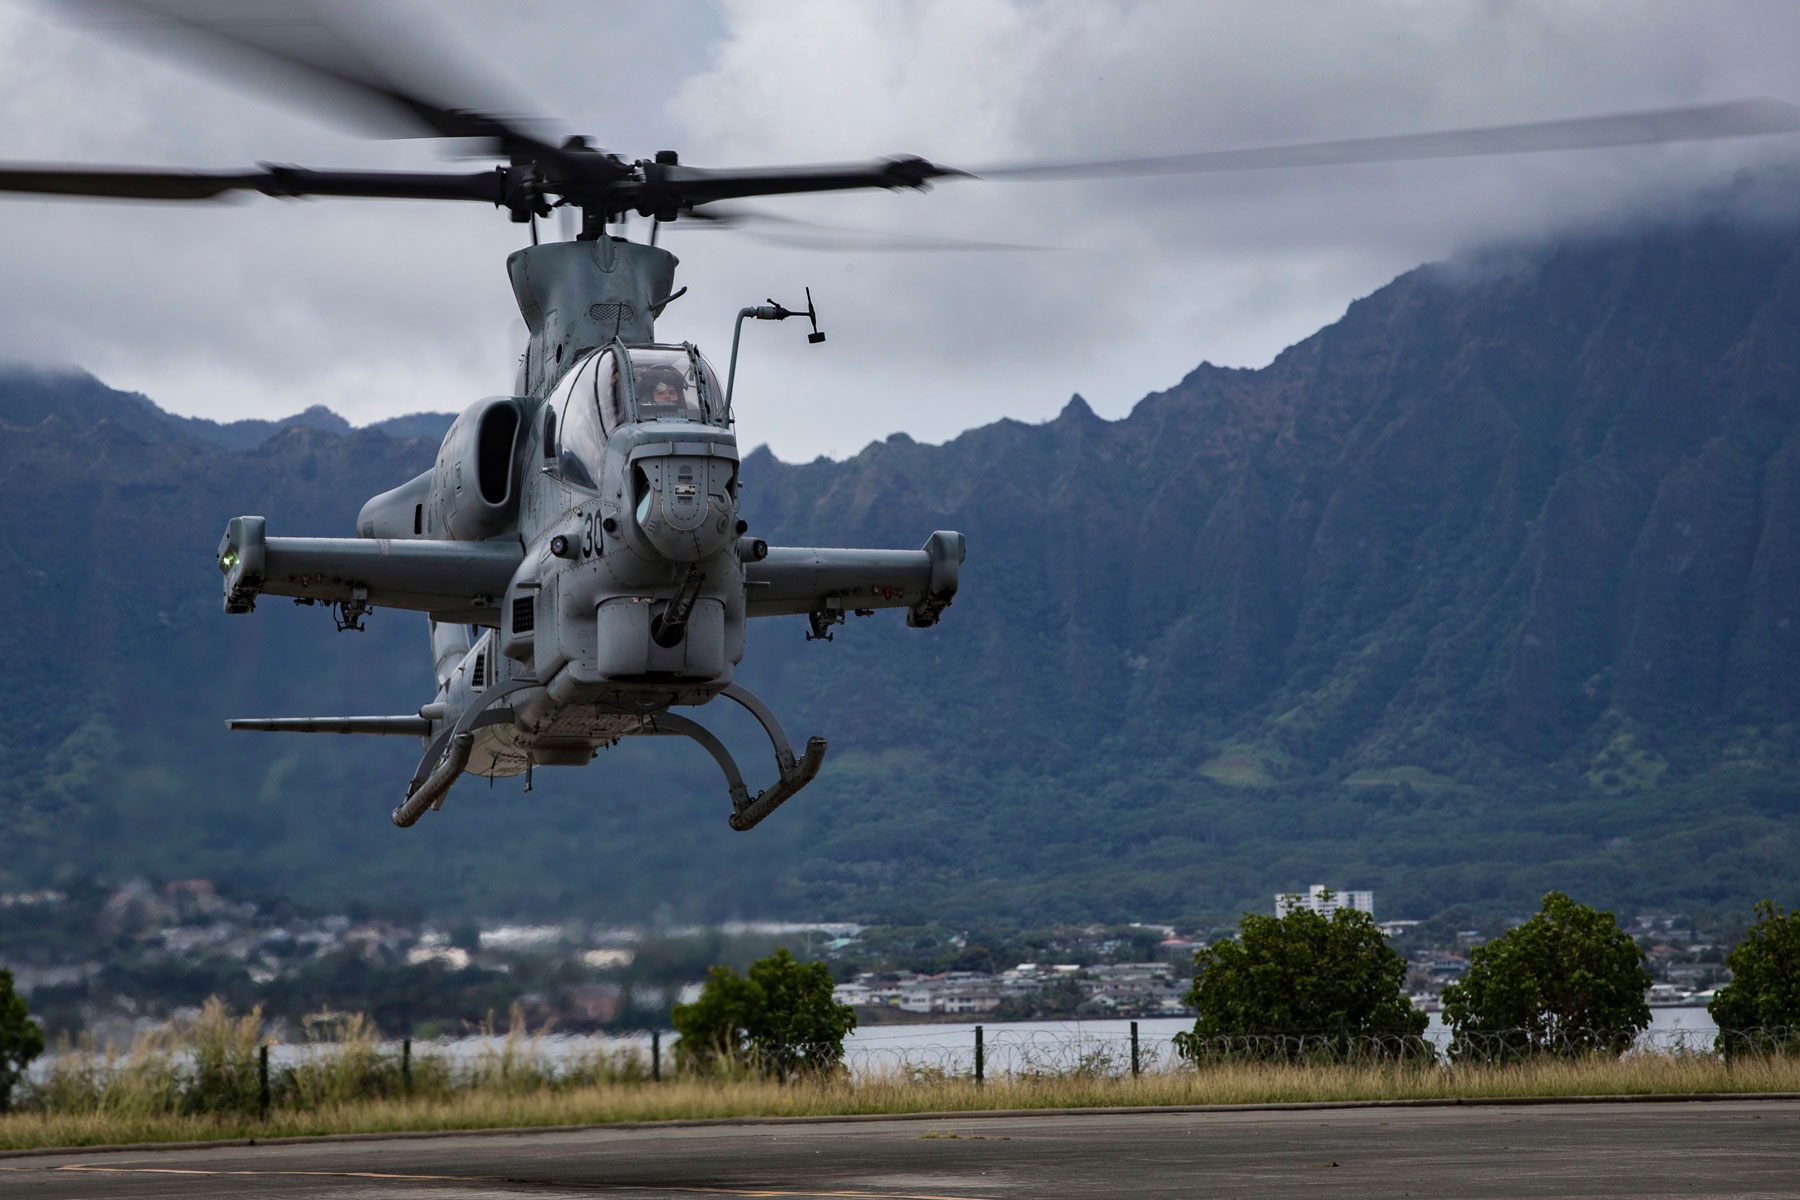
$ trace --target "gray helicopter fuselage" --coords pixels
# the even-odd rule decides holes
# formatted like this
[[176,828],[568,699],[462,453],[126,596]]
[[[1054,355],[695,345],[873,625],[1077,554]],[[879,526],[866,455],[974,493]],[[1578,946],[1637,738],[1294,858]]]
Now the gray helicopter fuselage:
[[[531,337],[520,361],[515,396],[481,401],[459,416],[433,469],[412,483],[369,501],[358,521],[364,536],[435,538],[485,532],[523,547],[522,563],[495,609],[498,627],[480,630],[453,661],[444,662],[445,634],[434,630],[434,654],[442,665],[438,699],[447,722],[508,682],[534,680],[511,704],[515,720],[479,728],[466,770],[483,775],[516,775],[533,765],[585,764],[595,749],[639,728],[646,713],[707,702],[729,683],[743,652],[746,615],[736,507],[738,452],[716,376],[696,351],[687,348],[700,419],[648,418],[635,409],[628,369],[633,347],[666,360],[678,351],[655,348],[654,305],[671,291],[677,259],[661,248],[605,238],[544,244],[514,253],[507,265]],[[598,445],[569,446],[574,406],[601,403],[601,389],[614,389],[620,417]],[[496,410],[517,414],[505,420],[509,485],[484,494],[482,426]],[[686,582],[689,611],[680,637],[658,640],[652,629]]]
[[[355,539],[269,538],[263,517],[234,518],[218,551],[228,612],[248,612],[263,593],[331,604],[345,629],[379,606],[429,613],[436,696],[413,717],[240,719],[240,729],[422,735],[427,751],[393,820],[408,826],[467,770],[490,777],[523,774],[540,765],[580,765],[623,736],[677,734],[698,740],[724,769],[732,792],[732,827],[747,830],[814,777],[826,747],[817,737],[796,757],[772,712],[733,681],[752,615],[806,614],[817,638],[851,614],[905,608],[909,626],[932,626],[957,591],[962,535],[939,531],[919,551],[772,548],[750,536],[738,514],[739,456],[726,393],[711,365],[692,344],[658,344],[653,321],[672,295],[676,258],[660,248],[604,237],[523,248],[508,259],[509,275],[530,335],[512,395],[479,400],[453,420],[431,469],[363,505]],[[725,748],[704,728],[668,710],[705,704],[722,695],[747,708],[770,735],[780,779],[753,799]]]

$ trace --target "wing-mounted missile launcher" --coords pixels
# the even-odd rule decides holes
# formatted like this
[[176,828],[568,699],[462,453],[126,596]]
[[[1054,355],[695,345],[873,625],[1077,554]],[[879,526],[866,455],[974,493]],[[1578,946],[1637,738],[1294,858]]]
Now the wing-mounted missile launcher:
[[[439,805],[458,775],[527,776],[538,766],[587,764],[599,749],[627,736],[687,736],[709,750],[727,775],[734,829],[753,826],[818,774],[826,743],[813,737],[797,756],[772,711],[733,680],[750,616],[806,613],[819,634],[851,612],[902,607],[910,625],[931,626],[955,595],[964,549],[961,534],[938,532],[917,551],[774,548],[749,535],[737,509],[739,459],[727,389],[696,346],[656,342],[653,319],[671,294],[676,259],[665,249],[605,236],[523,248],[507,264],[530,336],[513,395],[481,399],[456,417],[430,470],[364,504],[354,539],[268,537],[263,517],[234,518],[218,549],[227,613],[247,613],[263,595],[331,606],[340,629],[357,629],[375,607],[426,612],[438,693],[413,716],[236,720],[233,729],[414,735],[427,748],[393,820],[403,827]],[[722,743],[696,721],[669,710],[704,705],[721,697],[744,706],[767,731],[776,758],[777,782],[754,796]]]

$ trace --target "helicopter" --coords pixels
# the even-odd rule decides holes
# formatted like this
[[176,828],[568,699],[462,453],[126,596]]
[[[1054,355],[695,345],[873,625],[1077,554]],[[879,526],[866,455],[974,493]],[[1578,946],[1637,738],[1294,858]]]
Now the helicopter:
[[[704,747],[726,776],[732,829],[752,829],[819,775],[827,743],[812,736],[798,754],[770,707],[734,679],[752,617],[805,615],[808,638],[829,641],[848,616],[898,608],[911,628],[935,626],[957,596],[967,543],[959,531],[933,531],[919,549],[782,548],[754,536],[739,513],[740,463],[732,402],[743,322],[805,319],[811,343],[824,341],[810,290],[803,310],[768,300],[739,309],[725,378],[695,343],[659,341],[655,322],[687,289],[676,287],[677,256],[657,243],[657,230],[675,221],[732,221],[731,200],[855,189],[918,191],[965,180],[1041,181],[1272,169],[1731,138],[1800,131],[1800,109],[1770,98],[1462,130],[1144,158],[952,168],[912,154],[855,163],[739,168],[690,166],[673,149],[630,160],[579,136],[543,137],[541,123],[459,105],[381,71],[369,55],[304,52],[211,6],[199,16],[162,2],[129,4],[182,34],[298,73],[334,91],[402,116],[416,135],[454,140],[494,162],[472,171],[339,170],[265,164],[242,171],[193,171],[85,165],[0,164],[0,191],[120,200],[204,202],[246,192],[275,197],[401,198],[491,205],[532,235],[505,263],[528,338],[510,392],[474,401],[454,419],[430,468],[365,502],[352,537],[271,536],[264,515],[233,517],[216,548],[226,614],[250,614],[264,597],[328,607],[339,631],[357,631],[377,608],[425,614],[436,693],[413,714],[232,719],[230,730],[418,737],[424,750],[390,819],[403,828],[440,807],[461,775],[531,778],[536,767],[584,765],[626,736],[683,736]],[[682,712],[724,699],[745,709],[765,731],[775,758],[776,782],[753,794],[732,755],[712,731]],[[561,210],[579,218],[573,238],[541,242],[537,222]],[[650,222],[646,241],[615,233],[632,214]]]

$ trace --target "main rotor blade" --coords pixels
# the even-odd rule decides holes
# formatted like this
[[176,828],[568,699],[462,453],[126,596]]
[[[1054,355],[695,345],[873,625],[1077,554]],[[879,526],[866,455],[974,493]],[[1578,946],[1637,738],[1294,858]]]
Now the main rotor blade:
[[692,229],[740,230],[763,241],[803,250],[863,253],[958,251],[1043,251],[1053,247],[876,230],[801,220],[742,206],[716,206],[697,209],[683,216],[682,222],[693,221]]
[[398,36],[381,39],[369,25],[355,31],[321,0],[60,0],[60,7],[88,18],[89,23],[134,43],[169,51],[210,73],[232,76],[253,90],[293,92],[380,136],[476,139],[497,152],[524,158],[555,157],[556,148],[526,128],[524,120],[481,110],[491,105],[455,103],[453,96],[471,97],[474,73],[466,64],[456,63],[442,46],[423,44],[417,26],[407,28],[404,44]]
[[913,155],[862,163],[719,169],[648,163],[640,164],[644,180],[622,187],[642,215],[672,212],[720,200],[758,196],[876,188],[927,190],[930,180],[966,174],[953,168],[941,167]]
[[[369,170],[324,170],[264,164],[256,171],[161,170],[76,164],[25,164],[0,166],[0,191],[106,198],[180,201],[210,200],[232,191],[252,191],[280,197],[331,196],[477,200],[510,206],[509,179],[534,168],[498,168],[471,173],[409,172]],[[743,196],[860,188],[923,187],[926,178],[957,174],[913,158],[839,167],[714,170],[647,165],[648,180],[615,177],[616,159],[584,152],[565,156],[570,169],[565,178],[544,180],[537,186],[578,202],[603,202],[615,211],[636,206],[646,215],[680,212],[714,200]]]
[[334,196],[378,198],[474,200],[497,204],[505,203],[505,178],[499,170],[464,173],[315,170],[284,166],[264,166],[262,170],[237,172],[168,171],[37,164],[0,168],[0,192],[155,201],[203,201],[220,199],[234,192],[254,192],[277,197]]
[[1747,137],[1800,131],[1800,108],[1770,97],[1734,102],[1480,128],[1166,156],[1073,163],[1016,163],[970,169],[966,174],[983,179],[1030,181],[1191,174],[1514,154]]
[[665,215],[720,200],[758,196],[872,188],[926,190],[935,179],[959,177],[1023,181],[1190,174],[1525,153],[1745,137],[1800,132],[1800,108],[1779,100],[1763,98],[1726,103],[1471,129],[1157,157],[1057,164],[1025,163],[961,170],[914,157],[900,157],[871,163],[740,169],[711,169],[645,163],[642,183],[621,183],[619,190],[644,215]]

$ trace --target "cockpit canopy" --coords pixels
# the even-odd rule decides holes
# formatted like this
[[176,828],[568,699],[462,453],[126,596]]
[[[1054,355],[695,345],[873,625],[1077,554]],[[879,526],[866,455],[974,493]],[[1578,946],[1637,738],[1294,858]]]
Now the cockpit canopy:
[[595,489],[608,438],[622,425],[675,422],[726,426],[725,397],[710,363],[692,344],[628,347],[617,344],[591,352],[568,372],[544,406],[542,443],[544,459],[557,461],[565,481]]

